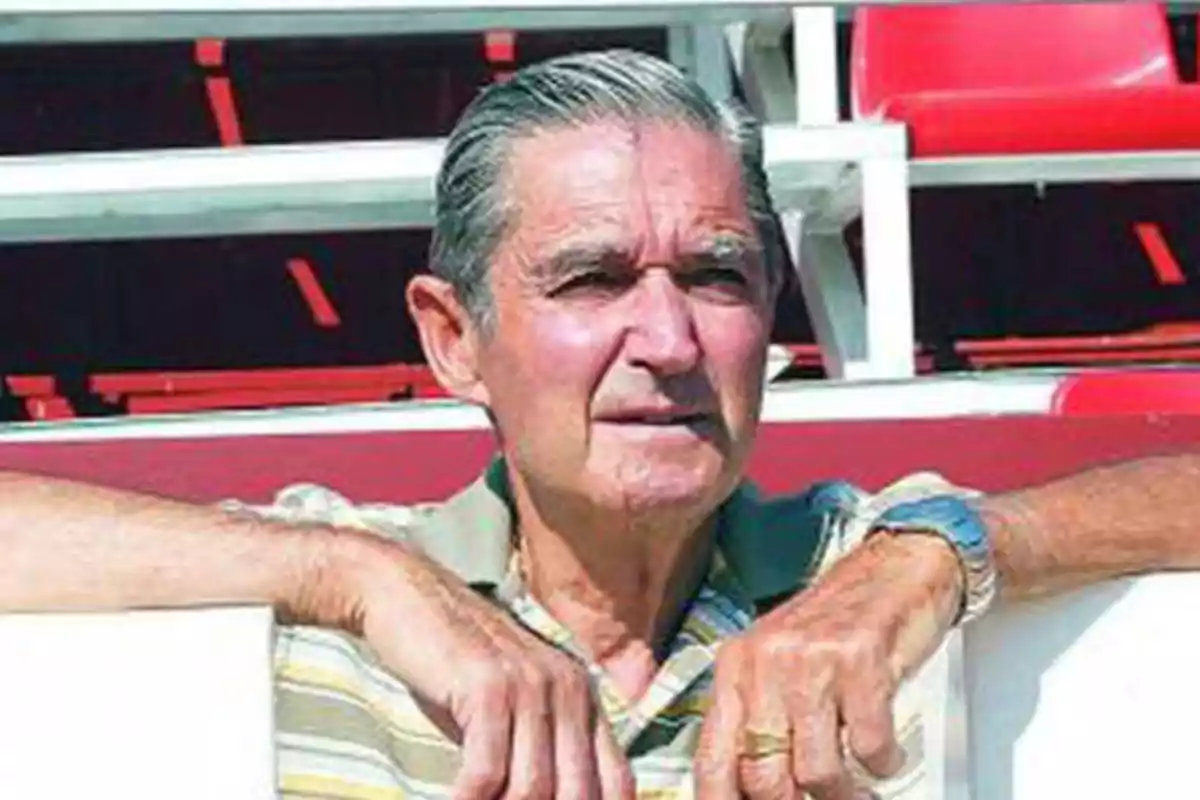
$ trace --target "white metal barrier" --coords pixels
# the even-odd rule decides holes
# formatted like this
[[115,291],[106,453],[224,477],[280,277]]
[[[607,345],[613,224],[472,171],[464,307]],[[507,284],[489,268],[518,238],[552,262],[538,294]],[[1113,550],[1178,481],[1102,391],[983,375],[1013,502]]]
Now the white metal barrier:
[[964,683],[969,711],[968,764],[972,800],[1042,800],[1046,798],[1101,798],[1195,796],[1195,753],[1186,730],[1200,715],[1200,692],[1194,679],[1200,664],[1200,638],[1193,634],[1200,605],[1200,575],[1174,574],[1123,580],[1100,585],[1051,600],[1019,606],[983,621],[964,636]]
[[276,795],[273,702],[273,612],[268,607],[119,613],[0,615],[0,646],[7,654],[0,667],[0,797],[45,800],[87,796],[147,800],[168,797],[178,800],[268,800]]
[[[0,241],[93,240],[389,227],[427,227],[432,224],[433,180],[444,148],[441,139],[297,145],[40,156],[0,157]],[[764,157],[774,199],[781,207],[808,210],[823,207],[830,192],[861,162],[872,159],[905,160],[903,127],[884,124],[813,127],[771,126],[764,131]]]
[[[1200,602],[1200,576],[1181,574],[1129,579],[1006,610],[954,638],[924,679],[928,693],[919,702],[927,725],[925,744],[927,800],[1040,800],[1063,797],[1191,796],[1194,777],[1191,722],[1200,715],[1200,691],[1193,680],[1200,662],[1200,639],[1192,633]],[[21,656],[0,660],[0,751],[0,796],[50,800],[81,794],[141,800],[160,797],[265,800],[274,795],[273,705],[270,610],[250,608],[199,611],[0,616],[0,649]]]

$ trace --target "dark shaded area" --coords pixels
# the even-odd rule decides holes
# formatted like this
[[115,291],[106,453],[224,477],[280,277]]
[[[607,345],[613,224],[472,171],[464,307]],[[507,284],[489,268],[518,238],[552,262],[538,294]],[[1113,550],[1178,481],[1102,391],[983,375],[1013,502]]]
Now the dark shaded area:
[[5,45],[0,52],[0,155],[210,146],[216,142],[216,131],[207,107],[202,71],[193,63],[191,44],[153,44],[132,46],[98,45],[47,46]]
[[[922,340],[929,342],[968,338],[993,338],[1010,335],[1053,336],[1134,332],[1162,322],[1200,321],[1200,292],[1196,284],[1200,242],[1195,223],[1200,187],[1188,183],[1051,187],[1041,196],[1031,187],[1017,187],[979,191],[956,189],[921,192],[914,197],[914,250],[918,255],[917,310]],[[1157,223],[1189,282],[1182,285],[1161,284],[1132,227],[1143,220]]]

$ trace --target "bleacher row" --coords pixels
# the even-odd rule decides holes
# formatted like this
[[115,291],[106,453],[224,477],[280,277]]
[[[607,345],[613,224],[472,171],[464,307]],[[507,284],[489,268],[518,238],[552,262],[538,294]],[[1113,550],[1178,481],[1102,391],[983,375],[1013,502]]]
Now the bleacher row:
[[[1171,17],[1155,3],[861,8],[841,26],[843,117],[902,122],[908,131],[913,208],[915,371],[1200,362],[1200,299],[1194,292],[1190,255],[1200,255],[1194,210],[1200,192],[1178,170],[1182,151],[1200,150],[1200,88],[1180,76],[1195,77],[1195,21],[1192,13]],[[10,277],[0,302],[0,365],[7,416],[31,419],[390,400],[438,395],[400,308],[402,280],[423,260],[424,235],[400,231],[368,235],[327,232],[304,236],[239,236],[91,244],[14,243],[0,246]],[[0,114],[0,148],[11,154],[351,140],[442,135],[478,86],[521,65],[559,52],[625,44],[667,55],[670,31],[658,28],[289,40],[201,40],[184,44],[6,46],[1,103],[22,114]],[[781,302],[775,339],[792,357],[781,378],[824,378],[828,366],[796,292]],[[1116,178],[1142,185],[1099,186],[1093,156],[1134,155],[1136,170]],[[1015,159],[1060,170],[1048,179],[997,177],[996,163],[1011,170]],[[861,227],[855,222],[844,237],[860,282],[871,264],[860,253]]]
[[[173,414],[215,410],[264,409],[290,406],[376,403],[448,397],[427,367],[416,363],[375,366],[275,368],[236,370],[147,371],[88,375],[83,393],[66,392],[52,375],[7,376],[0,384],[0,401],[6,400],[29,420],[49,421],[75,418],[81,408],[90,408],[93,414]],[[1109,337],[1078,340],[1072,352],[1060,342],[1014,340],[960,345],[960,356],[977,369],[1008,368],[1072,360],[1075,365],[1093,368],[1112,363],[1126,365],[1161,365],[1166,359],[1177,362],[1200,362],[1200,334],[1167,339],[1150,336]],[[1200,403],[1200,379],[1189,372],[1132,370],[1128,372],[1103,371],[1067,379],[1053,407],[1056,412],[1089,413],[1098,410],[1127,413],[1183,412]],[[802,379],[821,373],[821,356],[816,345],[775,345],[775,380]],[[935,373],[933,355],[919,352],[916,360],[921,374]]]
[[[87,376],[85,393],[114,411],[131,414],[172,413],[229,408],[267,408],[276,406],[382,402],[395,400],[446,396],[425,366],[397,364],[388,366],[313,368],[115,373]],[[52,376],[10,376],[4,380],[4,393],[21,404],[31,419],[65,419],[75,416],[74,405]]]

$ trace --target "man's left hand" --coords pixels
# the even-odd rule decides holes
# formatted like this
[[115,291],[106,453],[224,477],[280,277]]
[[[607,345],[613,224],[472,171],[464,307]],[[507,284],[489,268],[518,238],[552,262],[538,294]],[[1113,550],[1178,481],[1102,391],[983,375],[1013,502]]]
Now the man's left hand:
[[846,748],[870,772],[882,778],[895,774],[903,765],[904,755],[895,737],[892,709],[896,688],[939,647],[961,605],[962,578],[958,560],[948,544],[933,536],[878,534],[842,559],[814,585],[758,620],[745,634],[722,645],[714,672],[713,703],[704,723],[695,767],[699,800],[775,799],[851,800],[860,796],[845,759]]

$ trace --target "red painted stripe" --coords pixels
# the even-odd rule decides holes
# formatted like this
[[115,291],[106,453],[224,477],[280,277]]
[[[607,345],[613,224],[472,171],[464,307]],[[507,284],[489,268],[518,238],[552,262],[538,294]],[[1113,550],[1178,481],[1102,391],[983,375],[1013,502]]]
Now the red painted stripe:
[[1150,222],[1134,223],[1134,230],[1160,282],[1165,285],[1182,285],[1186,283],[1186,277],[1168,244],[1158,224]]
[[288,260],[287,265],[288,269],[299,288],[310,309],[315,323],[321,327],[338,327],[341,323],[340,318],[331,301],[318,280],[309,262],[303,258],[293,258]]
[[56,393],[56,382],[54,376],[30,375],[14,375],[4,378],[10,392],[19,397],[26,397],[49,396]]
[[72,418],[76,416],[73,408],[69,401],[65,398],[54,396],[48,397],[32,397],[25,400],[26,412],[31,420],[46,421]]
[[234,97],[231,81],[228,77],[209,76],[204,80],[211,110],[218,129],[219,138],[222,146],[231,147],[244,144],[241,125]]
[[516,32],[499,30],[486,32],[484,36],[484,48],[485,60],[491,65],[512,64],[516,59]]
[[198,65],[205,68],[218,68],[224,65],[225,43],[223,39],[200,39],[195,42],[195,60]]

